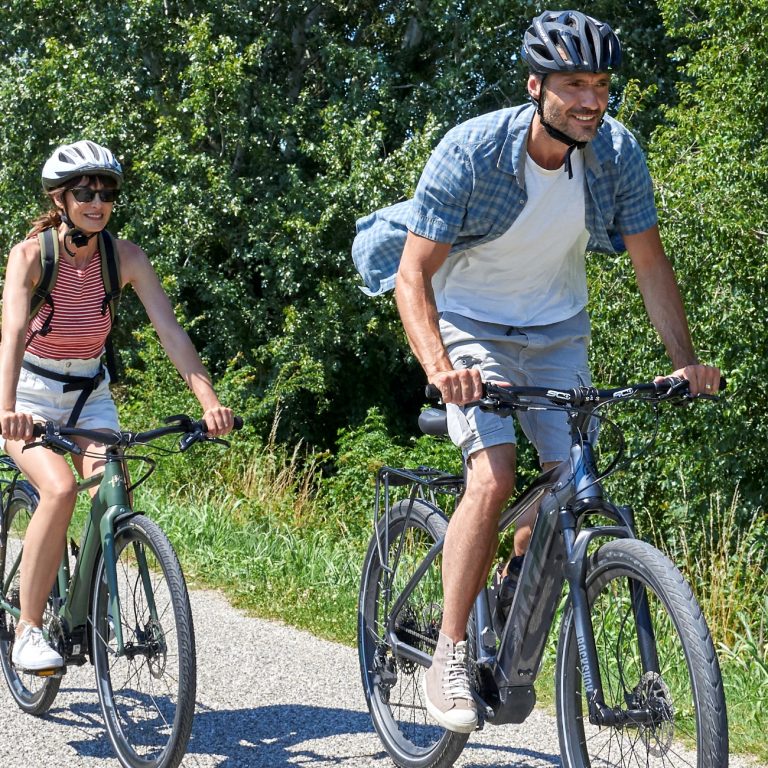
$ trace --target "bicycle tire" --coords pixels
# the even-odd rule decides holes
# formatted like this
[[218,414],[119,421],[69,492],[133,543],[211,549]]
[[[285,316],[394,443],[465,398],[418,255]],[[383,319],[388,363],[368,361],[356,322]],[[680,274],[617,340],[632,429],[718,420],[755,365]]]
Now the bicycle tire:
[[[193,722],[196,692],[196,657],[194,631],[188,593],[180,564],[167,537],[155,523],[141,514],[119,524],[114,537],[122,631],[126,652],[117,657],[115,637],[110,625],[104,555],[100,556],[93,585],[92,606],[91,654],[95,669],[98,694],[108,736],[120,762],[126,768],[176,768],[185,754]],[[152,617],[136,558],[140,551],[146,559],[157,618]]]
[[[45,677],[18,671],[11,661],[17,620],[9,613],[5,613],[2,618],[2,628],[6,634],[4,638],[0,637],[0,663],[6,683],[15,702],[26,713],[39,716],[48,711],[56,697],[61,683],[61,676]],[[0,586],[6,583],[8,574],[22,547],[25,532],[39,501],[37,491],[26,481],[17,481],[3,513],[2,533],[5,556],[0,563]],[[59,601],[58,584],[54,584],[43,615],[43,626],[51,629],[56,621],[54,611]],[[18,571],[9,585],[5,595],[6,600],[18,607],[19,585]]]
[[[587,589],[606,706],[622,709],[646,709],[654,712],[654,723],[599,727],[590,724],[584,697],[572,607],[567,605],[561,626],[556,665],[556,702],[559,737],[564,768],[644,766],[648,768],[725,768],[728,763],[728,737],[725,699],[718,661],[707,624],[690,588],[672,561],[650,545],[638,540],[615,540],[602,545],[591,557],[587,577]],[[647,596],[659,660],[658,670],[646,671],[640,661],[637,642],[638,629],[631,608],[630,581],[643,586]]]
[[[469,736],[446,730],[431,721],[423,702],[422,679],[427,668],[394,654],[384,634],[389,612],[388,606],[394,604],[416,568],[436,541],[444,538],[448,522],[438,509],[424,502],[406,500],[393,504],[387,531],[382,520],[378,534],[389,542],[388,564],[394,568],[391,592],[388,596],[376,535],[372,539],[364,561],[358,608],[358,651],[364,692],[375,729],[394,763],[401,768],[447,768],[455,763]],[[442,557],[438,556],[414,588],[396,620],[398,636],[403,641],[414,641],[421,650],[433,654],[442,618],[443,596],[441,574]],[[469,669],[474,665],[474,648],[469,648]]]

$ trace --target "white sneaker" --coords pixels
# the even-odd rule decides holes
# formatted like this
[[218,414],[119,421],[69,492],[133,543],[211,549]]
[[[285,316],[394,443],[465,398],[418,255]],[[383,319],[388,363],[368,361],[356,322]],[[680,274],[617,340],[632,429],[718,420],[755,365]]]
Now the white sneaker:
[[47,644],[40,628],[27,623],[22,634],[16,638],[13,645],[12,658],[13,665],[24,671],[33,672],[63,667],[64,661],[60,654]]

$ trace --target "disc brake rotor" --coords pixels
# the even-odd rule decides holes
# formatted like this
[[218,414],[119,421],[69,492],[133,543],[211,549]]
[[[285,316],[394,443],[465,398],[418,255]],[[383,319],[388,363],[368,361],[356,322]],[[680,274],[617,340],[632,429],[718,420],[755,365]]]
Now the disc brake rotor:
[[674,734],[674,720],[675,710],[670,691],[660,674],[656,672],[648,672],[643,675],[635,690],[635,695],[639,705],[643,709],[647,708],[653,715],[654,725],[640,725],[640,734],[646,745],[647,751],[655,757],[664,757],[671,747]]

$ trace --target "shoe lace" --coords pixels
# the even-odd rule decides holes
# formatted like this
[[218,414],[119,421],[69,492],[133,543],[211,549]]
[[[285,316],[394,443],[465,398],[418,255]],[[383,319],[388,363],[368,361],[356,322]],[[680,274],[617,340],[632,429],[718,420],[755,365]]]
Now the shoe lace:
[[446,660],[443,677],[443,688],[448,698],[453,699],[464,699],[471,700],[472,696],[470,688],[466,665],[466,641],[457,642],[454,648],[454,654]]

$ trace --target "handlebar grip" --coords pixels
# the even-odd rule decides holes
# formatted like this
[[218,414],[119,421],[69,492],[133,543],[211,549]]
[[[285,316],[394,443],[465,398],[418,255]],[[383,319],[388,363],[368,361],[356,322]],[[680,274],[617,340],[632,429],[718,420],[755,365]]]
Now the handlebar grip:
[[442,396],[440,391],[438,387],[431,383],[428,383],[425,387],[425,396],[427,400],[434,401],[440,401]]
[[[241,430],[244,426],[244,421],[242,417],[238,416],[234,416],[233,430]],[[203,419],[200,423],[203,429],[203,432],[208,432],[208,427]]]
[[[44,423],[36,422],[33,425],[33,429],[32,436],[37,438],[43,436],[46,431],[46,427]],[[1,435],[1,429],[0,432]]]
[[[687,389],[688,380],[677,376],[668,376],[656,383],[657,392],[659,385],[667,384],[668,389],[671,389],[685,382]],[[726,389],[727,385],[727,381],[725,377],[721,375],[718,386],[718,391],[722,391]]]

